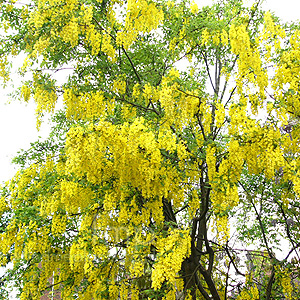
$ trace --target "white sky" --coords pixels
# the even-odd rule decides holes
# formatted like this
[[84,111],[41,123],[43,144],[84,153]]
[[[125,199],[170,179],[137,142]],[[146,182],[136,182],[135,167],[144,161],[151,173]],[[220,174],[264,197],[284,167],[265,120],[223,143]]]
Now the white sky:
[[[14,166],[10,164],[10,162],[20,148],[27,149],[32,141],[37,140],[38,136],[46,137],[48,132],[47,127],[47,122],[42,127],[42,129],[39,133],[36,129],[35,110],[34,104],[32,103],[26,105],[16,101],[12,101],[9,105],[5,103],[10,99],[4,96],[7,92],[0,88],[0,138],[1,143],[0,150],[0,182],[7,180],[13,176],[15,172]],[[286,21],[297,20],[300,14],[299,12],[300,2],[297,0],[267,0],[264,4],[264,8],[276,12],[277,15]],[[210,0],[198,0],[194,2],[204,5],[207,5],[213,2]],[[247,2],[252,2],[248,0]]]
[[299,12],[300,4],[299,0],[266,0],[265,2],[264,0],[263,8],[266,10],[270,10],[285,21],[295,21],[300,19],[300,14]]
[[1,98],[0,99],[0,139],[1,143],[0,150],[0,183],[12,177],[16,170],[10,162],[20,148],[26,149],[30,146],[30,142],[37,140],[38,136],[46,136],[44,128],[47,126],[43,126],[40,132],[37,131],[35,117],[35,106],[33,103],[25,104],[18,101],[13,101],[7,105],[9,98],[4,96],[4,92],[0,89]]

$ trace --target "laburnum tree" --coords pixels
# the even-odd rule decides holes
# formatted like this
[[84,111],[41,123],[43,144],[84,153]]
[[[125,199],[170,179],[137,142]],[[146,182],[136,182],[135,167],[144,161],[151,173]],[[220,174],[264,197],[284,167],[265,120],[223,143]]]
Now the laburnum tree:
[[[53,114],[52,132],[47,140],[34,142],[29,149],[20,153],[14,160],[21,170],[1,188],[0,261],[5,269],[0,281],[2,299],[8,299],[9,287],[14,287],[19,299],[39,299],[45,294],[54,293],[63,299],[160,299],[164,300],[229,299],[298,299],[300,291],[299,283],[300,129],[300,26],[296,23],[284,24],[271,13],[262,11],[260,0],[248,5],[239,0],[220,0],[203,7],[185,0],[27,0],[0,0],[1,35],[0,52],[0,71],[4,84],[8,84],[13,76],[11,68],[15,61],[25,60],[19,72],[25,78],[17,92],[21,100],[35,100],[38,127],[45,113]],[[57,105],[64,108],[59,111],[55,109]]]

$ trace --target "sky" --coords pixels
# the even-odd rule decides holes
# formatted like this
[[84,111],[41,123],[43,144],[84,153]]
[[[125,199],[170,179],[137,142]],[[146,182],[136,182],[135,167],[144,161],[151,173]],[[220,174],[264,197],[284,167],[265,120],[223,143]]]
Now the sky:
[[300,19],[300,14],[299,10],[300,6],[300,2],[297,0],[266,0],[268,1],[264,1],[263,7],[265,10],[269,10],[276,13],[276,15],[283,19],[285,21],[291,21],[291,20],[295,21],[299,19]]
[[[17,169],[10,163],[12,159],[21,148],[25,149],[29,147],[31,142],[35,141],[40,136],[45,138],[49,132],[47,120],[42,126],[40,131],[36,130],[35,107],[34,103],[25,104],[18,101],[10,101],[11,98],[4,96],[10,90],[3,90],[0,86],[0,142],[0,183],[7,180],[13,176]],[[268,0],[263,5],[264,9],[274,11],[281,18],[286,21],[297,20],[300,16],[300,2],[297,0]],[[200,5],[207,5],[213,2],[210,0],[197,0],[196,2]],[[248,0],[247,2],[252,2]]]

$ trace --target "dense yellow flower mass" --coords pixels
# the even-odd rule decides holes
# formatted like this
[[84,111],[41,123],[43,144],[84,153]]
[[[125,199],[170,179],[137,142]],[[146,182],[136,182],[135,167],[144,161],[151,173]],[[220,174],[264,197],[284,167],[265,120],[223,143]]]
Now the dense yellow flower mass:
[[[59,289],[62,299],[189,299],[223,299],[232,287],[231,297],[237,299],[294,298],[298,291],[290,275],[290,257],[281,262],[271,250],[277,242],[276,233],[285,234],[291,245],[290,255],[298,251],[299,227],[295,220],[299,206],[300,188],[299,131],[300,101],[299,90],[300,28],[283,26],[270,12],[261,12],[258,2],[249,9],[238,0],[220,1],[215,5],[203,7],[192,1],[104,0],[35,0],[30,5],[9,1],[0,3],[1,26],[6,30],[0,45],[0,75],[5,83],[9,81],[9,59],[21,53],[26,57],[20,72],[26,78],[19,90],[20,97],[26,101],[35,100],[38,126],[45,113],[54,114],[59,102],[64,109],[54,117],[55,125],[48,140],[33,143],[28,151],[22,152],[15,160],[23,168],[1,188],[0,203],[0,260],[3,265],[13,263],[12,278],[20,285],[20,299],[39,299],[46,290]],[[267,271],[252,283],[250,262],[240,262],[239,257],[245,255],[233,243],[236,237],[231,229],[236,229],[240,242],[257,243],[272,266],[271,276]],[[236,284],[236,275],[244,279],[242,284]]]
[[239,295],[237,299],[240,300],[244,299],[245,300],[258,300],[259,298],[259,292],[257,288],[258,287],[251,287],[251,288],[246,290],[246,289],[242,291],[240,295]]
[[127,12],[125,22],[125,28],[117,33],[117,44],[122,45],[126,50],[135,41],[138,36],[139,32],[149,32],[152,30],[157,28],[159,24],[163,21],[164,16],[162,11],[153,3],[143,0],[129,0],[127,3]]
[[[169,191],[179,190],[180,186],[177,184],[179,180],[177,173],[170,164],[169,166],[163,162],[163,157],[157,146],[160,142],[151,131],[148,131],[143,119],[137,119],[131,124],[125,124],[122,126],[115,126],[103,120],[96,126],[89,126],[86,133],[79,127],[74,127],[69,131],[66,144],[68,159],[66,163],[69,171],[77,176],[86,176],[91,183],[105,182],[112,178],[119,178],[115,184],[115,192],[124,200],[127,192],[122,186],[129,184],[134,188],[140,189],[144,198],[168,197]],[[176,141],[173,140],[173,151],[179,149],[180,145],[176,145]]]
[[152,288],[156,289],[160,288],[162,283],[166,280],[175,286],[175,277],[178,276],[178,272],[180,271],[183,260],[189,256],[190,248],[190,237],[188,231],[173,231],[169,237],[165,238],[161,238],[156,246],[159,254],[158,261],[155,265],[152,275]]
[[293,287],[291,281],[291,273],[284,269],[282,269],[279,267],[277,267],[276,270],[277,270],[278,278],[283,290],[284,296],[285,294],[286,299],[295,299],[292,296]]

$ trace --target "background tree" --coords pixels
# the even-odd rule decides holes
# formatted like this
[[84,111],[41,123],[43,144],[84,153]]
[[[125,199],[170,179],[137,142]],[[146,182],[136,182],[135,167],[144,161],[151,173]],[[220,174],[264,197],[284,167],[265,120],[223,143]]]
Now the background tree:
[[[12,266],[1,279],[3,298],[7,297],[5,286],[13,281],[18,289],[20,299],[39,299],[46,290],[59,289],[63,299],[270,299],[282,298],[295,299],[299,292],[298,280],[299,274],[299,130],[298,119],[300,115],[299,82],[300,33],[298,24],[283,24],[270,13],[261,11],[259,0],[248,8],[240,0],[220,1],[199,10],[197,4],[184,1],[151,1],[39,0],[22,3],[10,1],[0,1],[0,18],[3,31],[0,47],[0,72],[5,83],[9,81],[10,63],[20,54],[26,54],[21,73],[27,76],[19,92],[26,102],[32,97],[37,105],[37,126],[46,112],[53,113],[57,103],[62,101],[64,109],[55,115],[52,133],[47,141],[33,143],[30,149],[21,153],[14,161],[23,167],[2,189],[0,211],[2,215],[0,254],[3,267],[12,261]],[[283,238],[290,242],[284,259],[277,258],[275,249],[279,247]],[[260,251],[254,256],[253,247]]]

